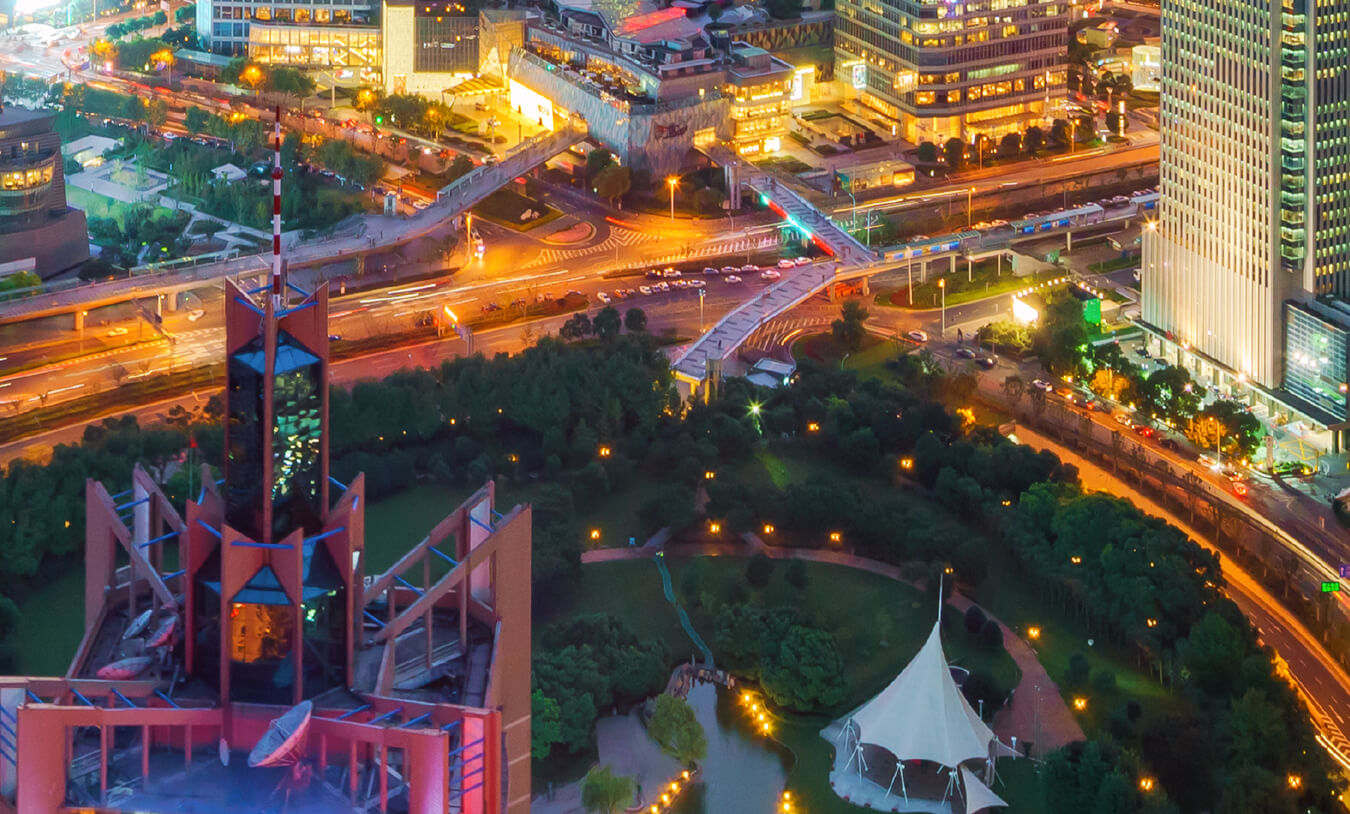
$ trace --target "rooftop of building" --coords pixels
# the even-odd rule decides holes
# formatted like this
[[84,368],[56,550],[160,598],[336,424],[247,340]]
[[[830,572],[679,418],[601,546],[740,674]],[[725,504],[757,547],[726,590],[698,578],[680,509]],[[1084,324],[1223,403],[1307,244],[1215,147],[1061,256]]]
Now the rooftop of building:
[[55,116],[49,112],[16,106],[0,107],[0,139],[15,138],[45,134],[52,131],[51,123]]
[[487,8],[479,10],[480,15],[490,23],[497,24],[511,22],[518,22],[538,18],[539,12],[533,9],[500,9]]
[[234,57],[189,49],[181,49],[173,53],[176,59],[200,65],[204,65],[222,69],[228,66]]

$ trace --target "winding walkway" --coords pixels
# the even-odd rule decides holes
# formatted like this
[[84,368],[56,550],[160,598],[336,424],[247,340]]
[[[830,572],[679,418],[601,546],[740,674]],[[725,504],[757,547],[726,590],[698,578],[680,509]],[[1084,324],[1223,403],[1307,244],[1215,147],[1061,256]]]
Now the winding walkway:
[[[1021,679],[1009,704],[994,718],[994,731],[1006,742],[1012,735],[1035,744],[1035,754],[1042,755],[1067,743],[1084,739],[1084,734],[1053,681],[1040,663],[1031,647],[1000,620],[995,619],[1003,633],[1005,647],[1021,671]],[[761,552],[773,559],[797,559],[863,570],[922,590],[922,586],[903,579],[900,567],[841,551],[771,547],[754,534],[745,534],[742,543],[694,543],[656,546],[652,543],[639,547],[597,549],[582,553],[582,563],[587,564],[652,558],[659,549],[676,556],[724,556],[747,557]],[[975,602],[954,591],[947,603],[963,613]]]

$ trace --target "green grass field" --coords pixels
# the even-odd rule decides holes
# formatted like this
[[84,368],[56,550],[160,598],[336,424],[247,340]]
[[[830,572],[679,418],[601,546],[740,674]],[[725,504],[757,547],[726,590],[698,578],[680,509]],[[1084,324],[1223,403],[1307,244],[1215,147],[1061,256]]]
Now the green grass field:
[[124,228],[127,215],[135,205],[126,203],[67,184],[66,192],[68,204],[75,208],[83,210],[87,216],[112,217],[120,226]]
[[975,265],[970,274],[958,262],[957,272],[944,275],[930,275],[928,281],[914,286],[913,306],[909,305],[908,291],[905,287],[879,292],[874,298],[875,304],[886,307],[929,309],[940,307],[943,300],[938,284],[939,279],[946,280],[945,305],[951,307],[1013,292],[1053,278],[1063,272],[1052,269],[1020,277],[1013,276],[1006,263],[1000,275],[997,265],[992,260]]

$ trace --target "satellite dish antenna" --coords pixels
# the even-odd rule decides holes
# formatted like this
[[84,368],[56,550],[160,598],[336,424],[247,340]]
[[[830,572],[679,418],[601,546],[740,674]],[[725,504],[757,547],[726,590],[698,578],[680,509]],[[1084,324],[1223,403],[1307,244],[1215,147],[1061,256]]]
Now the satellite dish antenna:
[[304,742],[312,716],[313,705],[311,701],[305,700],[271,722],[267,731],[249,754],[248,763],[250,768],[285,766],[297,763],[304,746]]

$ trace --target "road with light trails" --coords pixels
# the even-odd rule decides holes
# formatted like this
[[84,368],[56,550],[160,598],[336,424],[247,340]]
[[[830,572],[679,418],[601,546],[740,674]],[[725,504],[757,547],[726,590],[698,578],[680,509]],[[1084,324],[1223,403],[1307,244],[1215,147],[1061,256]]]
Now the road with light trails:
[[[1059,182],[1090,173],[1115,172],[1125,167],[1150,164],[1156,167],[1159,159],[1159,146],[1154,143],[1131,148],[1111,151],[1097,150],[1036,160],[1010,166],[971,172],[959,181],[893,196],[858,202],[856,209],[859,213],[871,210],[886,213],[939,203],[955,198],[959,201],[966,196],[967,190],[973,189],[972,197],[977,198],[1008,192],[1016,187]],[[852,202],[832,207],[834,218],[850,215],[854,210]]]

